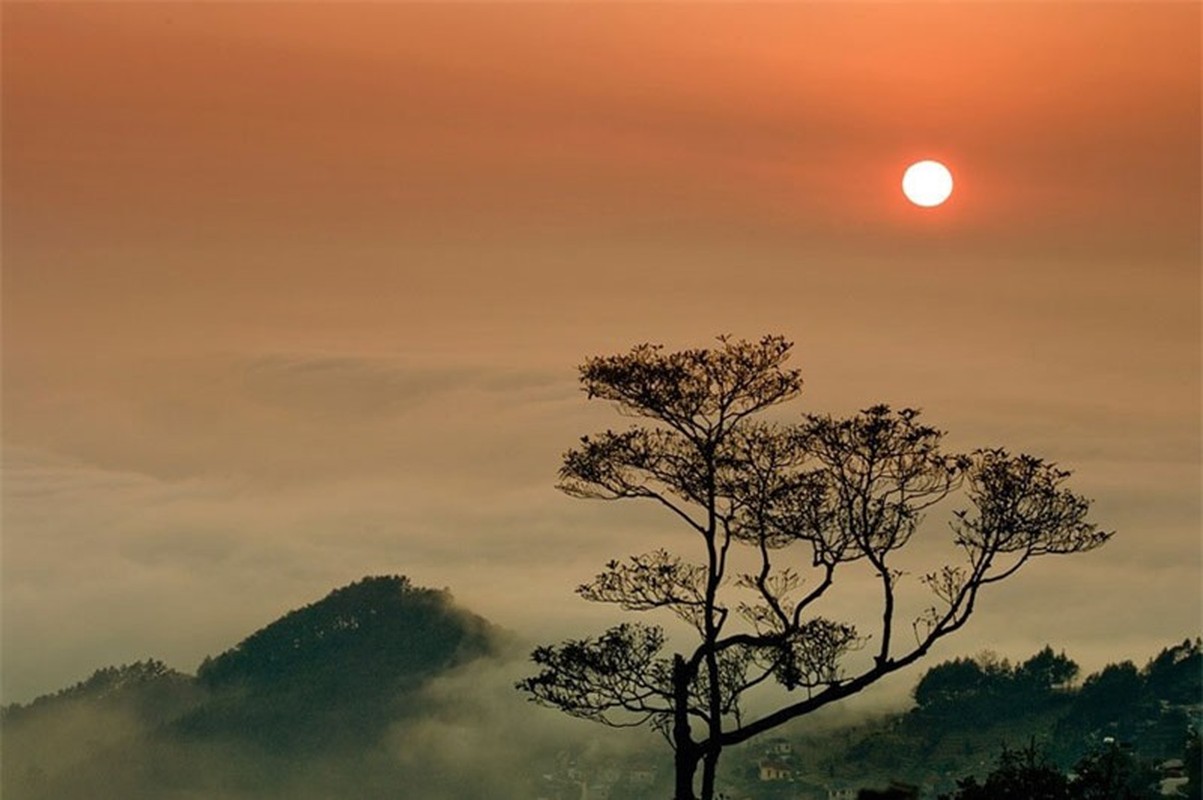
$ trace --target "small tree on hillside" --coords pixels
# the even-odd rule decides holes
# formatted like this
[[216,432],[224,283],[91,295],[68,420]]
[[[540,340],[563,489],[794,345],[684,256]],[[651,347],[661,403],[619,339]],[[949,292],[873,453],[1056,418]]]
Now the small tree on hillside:
[[[675,800],[695,800],[695,775],[701,768],[700,797],[712,800],[720,751],[850,695],[917,661],[939,640],[965,625],[984,586],[1006,579],[1033,557],[1086,551],[1110,537],[1085,519],[1089,503],[1061,486],[1069,474],[1037,458],[994,449],[959,455],[941,451],[942,432],[920,423],[918,411],[875,406],[847,419],[810,414],[794,425],[762,421],[762,412],[797,397],[803,385],[798,371],[785,367],[792,344],[771,335],[753,343],[720,338],[717,348],[667,352],[657,345],[640,345],[623,355],[591,358],[580,369],[587,396],[614,402],[620,411],[647,423],[586,438],[564,456],[559,489],[579,498],[648,500],[662,507],[693,537],[698,550],[692,559],[662,549],[611,562],[577,592],[585,598],[635,611],[669,610],[695,630],[695,642],[668,654],[666,632],[656,626],[627,622],[594,637],[538,648],[531,656],[542,672],[517,684],[537,701],[570,714],[615,726],[650,724],[665,735],[675,751]],[[969,506],[953,513],[952,540],[963,555],[962,564],[938,566],[920,579],[935,600],[918,619],[899,619],[898,608],[905,575],[893,565],[930,507],[962,489]],[[877,578],[881,620],[871,636],[818,610],[838,574],[856,567]],[[743,700],[748,690],[773,681],[800,696],[761,716],[748,717]],[[871,655],[858,664],[847,656],[868,645]]]
[[987,677],[979,664],[972,658],[958,658],[936,665],[927,670],[917,683],[913,691],[913,696],[919,709],[941,713],[954,713],[967,702],[975,699],[983,692]]
[[1015,751],[1004,747],[993,771],[980,784],[973,775],[959,781],[957,790],[952,795],[941,795],[940,800],[1071,800],[1069,779],[1050,761],[1046,752],[1032,741],[1027,747]]
[[1063,652],[1059,654],[1054,653],[1051,646],[1046,645],[1043,649],[1019,666],[1016,671],[1016,678],[1022,689],[1037,695],[1047,694],[1059,689],[1063,689],[1072,682],[1079,672],[1079,666]]

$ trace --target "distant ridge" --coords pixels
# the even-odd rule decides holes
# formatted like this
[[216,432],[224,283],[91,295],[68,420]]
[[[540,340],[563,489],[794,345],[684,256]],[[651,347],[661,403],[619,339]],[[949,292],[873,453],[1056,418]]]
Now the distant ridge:
[[414,692],[433,677],[478,658],[498,654],[498,630],[481,617],[455,606],[449,592],[416,587],[403,576],[368,577],[330,593],[323,599],[286,614],[215,658],[205,659],[198,669],[197,682],[209,692],[209,699],[177,722],[176,731],[188,735],[248,738],[269,749],[306,749],[357,746],[377,738],[392,721],[418,713],[421,704]]
[[312,690],[321,687],[359,691],[365,680],[383,689],[420,679],[493,651],[494,628],[484,619],[455,606],[448,592],[416,587],[407,578],[396,575],[366,578],[331,592],[323,599],[286,614],[217,657],[204,659],[196,676],[202,684],[211,688],[242,684],[261,690],[275,691],[307,684]]
[[[580,796],[579,766],[586,763],[584,745],[545,723],[516,693],[489,694],[516,667],[510,635],[455,603],[449,592],[415,587],[406,577],[366,577],[282,616],[204,663],[192,677],[153,659],[102,669],[67,689],[3,709],[0,794],[6,800],[380,800]],[[758,761],[770,755],[779,762],[781,739],[754,744],[730,760],[727,777],[756,800],[772,800],[788,789],[884,785],[893,778],[949,792],[964,775],[979,772],[996,757],[1000,744],[1046,743],[1051,757],[1064,768],[1109,736],[1148,761],[1182,757],[1184,731],[1203,727],[1203,641],[1196,638],[1166,647],[1142,668],[1128,661],[1110,665],[1078,682],[1073,661],[1049,647],[1014,665],[989,653],[932,664],[915,686],[915,707],[837,731],[797,732],[793,782],[761,781]],[[630,800],[667,795],[666,786],[625,787]],[[638,752],[626,763],[597,761],[620,771],[646,762]]]
[[419,713],[422,704],[415,693],[430,679],[476,659],[499,655],[502,633],[488,621],[456,605],[448,591],[415,587],[406,576],[369,576],[331,592],[322,599],[285,614],[217,656],[204,659],[195,677],[181,673],[154,659],[98,670],[84,682],[24,705],[12,705],[2,710],[5,722],[15,722],[62,706],[95,707],[120,706],[148,723],[167,726],[167,733],[187,738],[247,739],[275,751],[360,744],[379,735],[391,721]]
[[204,660],[194,678],[153,659],[100,669],[73,687],[2,709],[4,747],[0,754],[0,795],[9,800],[179,800],[199,798],[315,798],[396,796],[396,764],[382,745],[390,726],[440,713],[440,705],[422,690],[432,679],[501,653],[505,635],[486,620],[456,605],[449,592],[416,587],[405,576],[368,576],[278,618],[219,655]]

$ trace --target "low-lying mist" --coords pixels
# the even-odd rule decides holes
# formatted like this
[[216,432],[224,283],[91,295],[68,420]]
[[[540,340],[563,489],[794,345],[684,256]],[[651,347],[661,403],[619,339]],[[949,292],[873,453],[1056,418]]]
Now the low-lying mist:
[[322,750],[273,748],[233,735],[199,737],[182,733],[169,721],[149,719],[138,698],[67,698],[25,714],[9,714],[4,725],[2,791],[11,800],[196,800],[221,797],[228,800],[421,798],[433,800],[486,796],[503,800],[534,797],[543,776],[565,761],[629,758],[640,752],[665,756],[663,741],[649,733],[611,730],[526,703],[512,685],[529,667],[514,647],[510,652],[456,668],[398,699],[416,712],[390,724],[383,734],[357,746],[336,745]]

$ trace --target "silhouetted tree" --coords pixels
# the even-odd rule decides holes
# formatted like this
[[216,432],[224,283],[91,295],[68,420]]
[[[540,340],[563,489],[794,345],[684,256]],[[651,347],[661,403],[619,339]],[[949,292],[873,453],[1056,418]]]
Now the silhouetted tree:
[[1017,668],[1015,676],[1023,690],[1038,694],[1046,694],[1056,689],[1063,688],[1075,678],[1079,671],[1079,666],[1063,653],[1055,654],[1051,647],[1046,645],[1043,649]]
[[1069,780],[1050,760],[1042,749],[1033,742],[1026,747],[1015,751],[1004,747],[995,767],[981,784],[973,776],[957,781],[957,790],[951,795],[942,795],[940,800],[1067,800],[1071,797]]
[[921,677],[914,691],[917,707],[915,712],[943,730],[974,728],[1007,716],[1016,708],[1009,702],[1015,699],[1013,674],[1009,668],[999,671],[999,664],[984,659],[980,656],[976,659],[961,658],[935,665]]
[[1124,661],[1118,664],[1108,664],[1101,671],[1092,674],[1084,680],[1067,717],[1067,724],[1088,728],[1110,723],[1125,725],[1134,721],[1140,714],[1140,707],[1143,696],[1143,683],[1139,672],[1131,661]]
[[1064,775],[1048,757],[1047,753],[1033,742],[1018,751],[1004,747],[995,767],[980,784],[974,776],[958,781],[956,793],[942,796],[941,800],[1150,800],[1157,795],[1154,772],[1149,765],[1139,761],[1130,753],[1112,744],[1087,754],[1076,762],[1071,776]]
[[1161,794],[1155,787],[1156,775],[1149,765],[1137,760],[1133,754],[1114,744],[1105,744],[1101,749],[1087,754],[1074,765],[1075,776],[1070,785],[1070,795],[1075,800],[1151,800]]
[[1194,641],[1187,639],[1177,645],[1165,648],[1142,669],[1146,691],[1157,698],[1179,704],[1190,704],[1198,702],[1203,693],[1203,642],[1198,637]]
[[935,665],[927,670],[916,685],[913,694],[920,709],[941,711],[959,706],[982,691],[986,677],[980,665],[973,658],[958,658]]
[[[612,561],[577,593],[633,611],[671,610],[697,633],[693,647],[665,654],[666,636],[660,627],[627,623],[598,636],[535,649],[532,657],[542,672],[517,684],[537,701],[576,716],[618,726],[652,724],[675,748],[675,800],[695,799],[695,775],[701,767],[700,795],[712,799],[720,751],[850,695],[920,659],[939,640],[965,625],[984,586],[1006,579],[1033,557],[1090,550],[1110,538],[1085,519],[1089,503],[1061,486],[1069,474],[1037,458],[994,449],[959,455],[941,451],[942,432],[920,423],[918,411],[875,406],[847,419],[811,414],[795,425],[762,421],[763,412],[798,396],[802,383],[799,372],[785,367],[792,344],[775,335],[753,343],[720,337],[717,348],[669,352],[648,343],[618,356],[589,358],[580,370],[587,396],[614,402],[620,411],[648,423],[585,438],[564,456],[559,488],[576,498],[646,499],[662,507],[696,537],[698,561],[661,550]],[[903,574],[894,565],[894,555],[910,541],[927,509],[962,488],[969,507],[953,513],[951,537],[964,563],[940,566],[921,579],[936,599],[911,625],[915,641],[904,645],[898,611]],[[881,606],[872,657],[854,665],[846,657],[870,641],[853,624],[816,613],[838,573],[856,566],[877,577]],[[771,681],[803,696],[750,719],[740,701],[749,689]]]

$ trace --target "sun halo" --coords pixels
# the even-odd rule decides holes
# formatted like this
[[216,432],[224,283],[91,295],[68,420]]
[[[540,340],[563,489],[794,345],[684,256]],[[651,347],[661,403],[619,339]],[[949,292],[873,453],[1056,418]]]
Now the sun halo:
[[953,179],[950,171],[944,164],[933,160],[923,160],[912,164],[905,170],[902,180],[902,191],[911,203],[924,208],[932,208],[940,205],[948,199],[953,189]]

